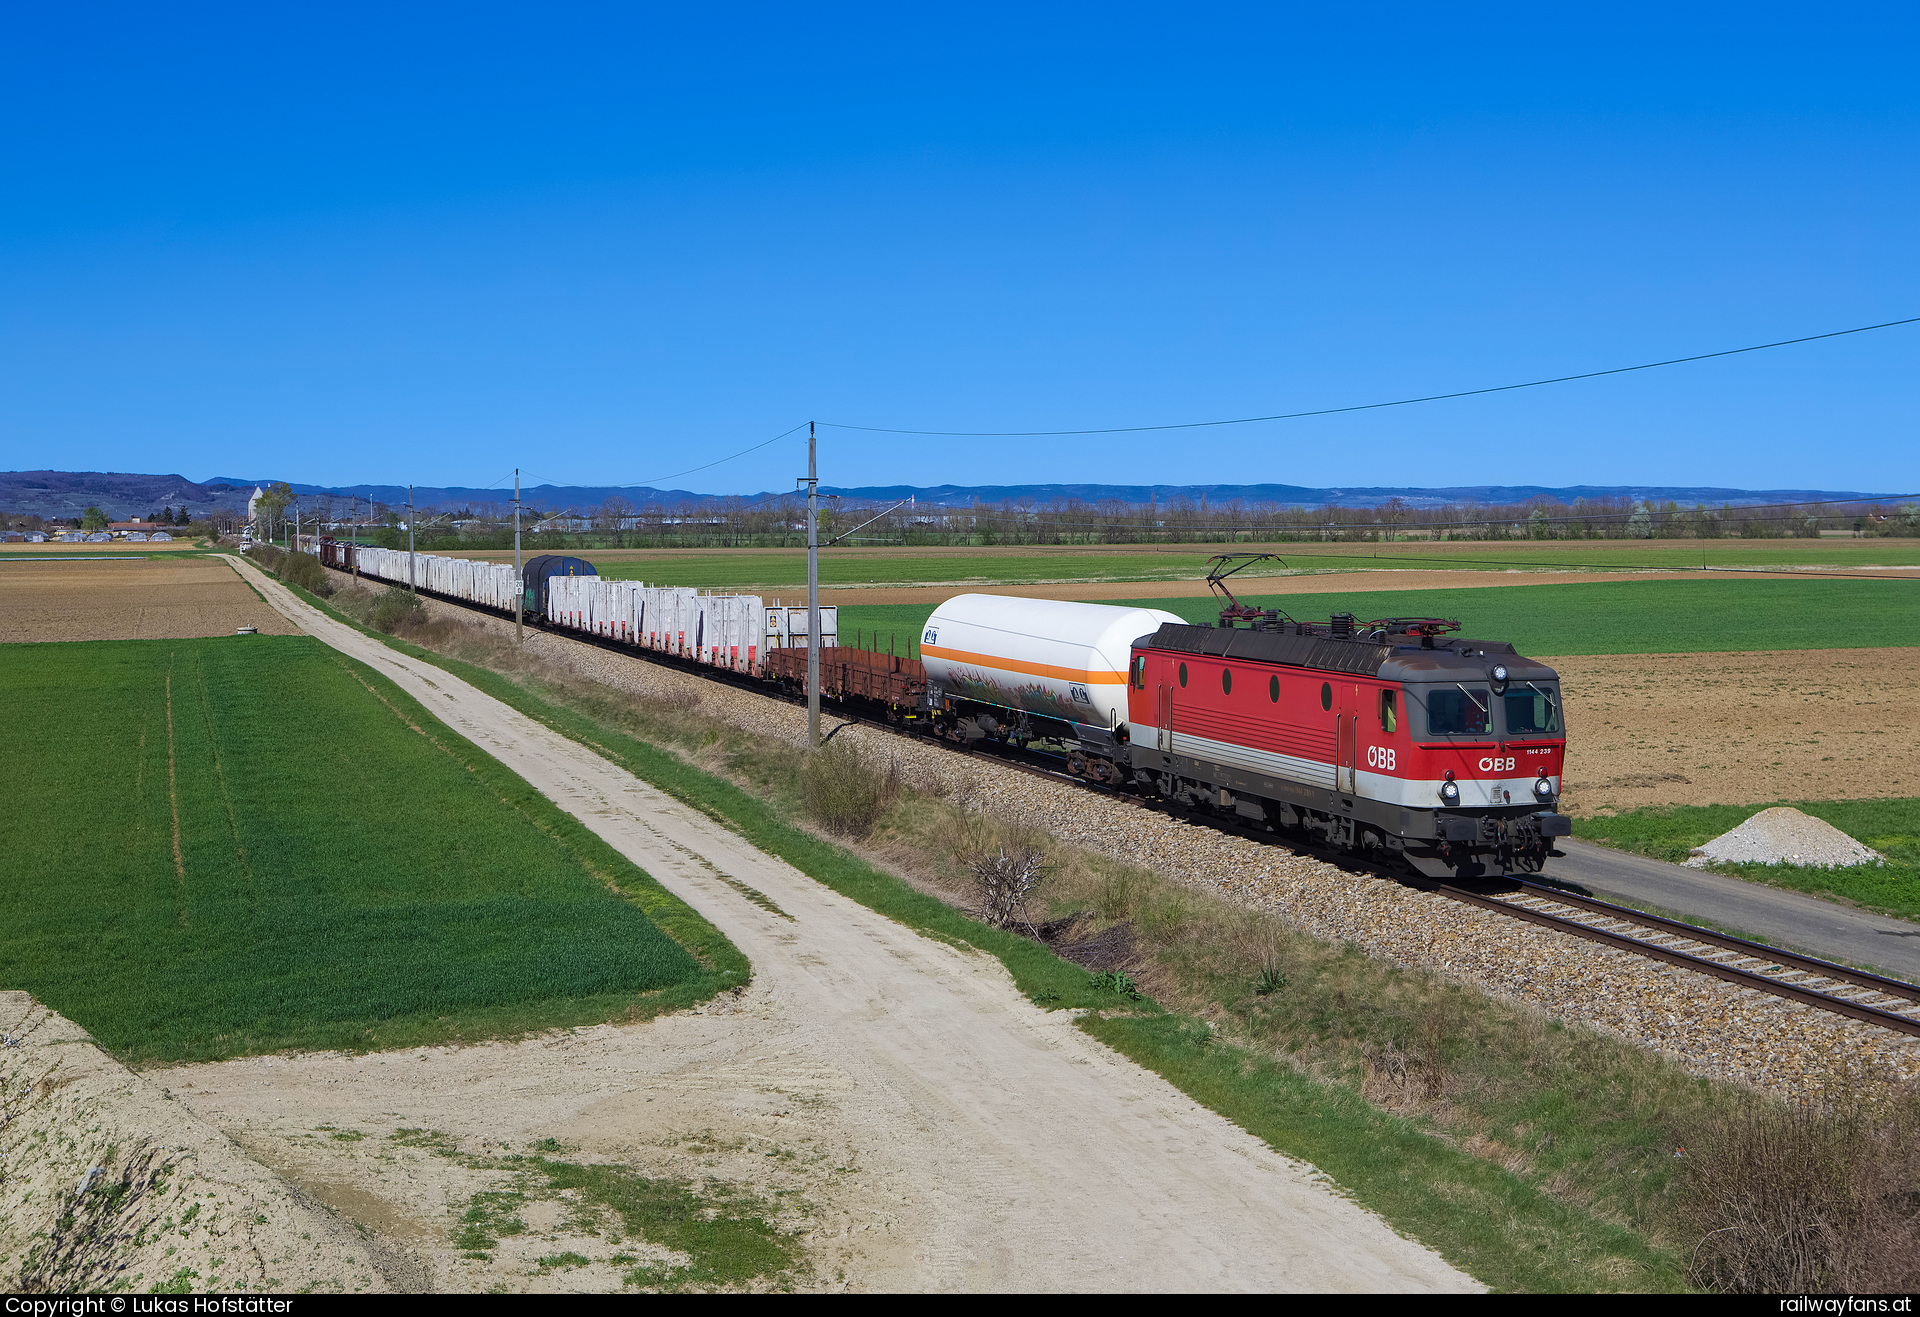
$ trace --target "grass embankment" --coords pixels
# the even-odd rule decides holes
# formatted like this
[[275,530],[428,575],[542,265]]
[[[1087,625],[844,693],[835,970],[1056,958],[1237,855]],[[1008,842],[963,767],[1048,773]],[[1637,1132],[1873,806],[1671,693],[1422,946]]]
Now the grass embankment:
[[[1920,642],[1920,580],[1632,580],[1445,590],[1415,590],[1305,595],[1242,595],[1243,602],[1322,622],[1333,612],[1350,612],[1359,618],[1426,616],[1460,619],[1468,636],[1512,642],[1522,653],[1545,656],[1656,653],[1724,652],[1910,646]],[[840,634],[898,634],[903,652],[918,655],[917,643],[932,608],[927,605],[841,605],[839,615]],[[1106,604],[1164,609],[1193,622],[1217,622],[1220,606],[1212,596],[1095,601]]]
[[[1239,544],[920,547],[888,545],[839,545],[820,552],[822,585],[922,585],[965,582],[1111,581],[1203,578],[1213,553],[1258,551],[1278,553],[1287,564],[1257,564],[1240,579],[1281,571],[1451,570],[1693,570],[1702,567],[1920,566],[1920,540],[1782,540],[1390,542],[1374,544]],[[602,549],[568,550],[594,561],[603,576],[670,585],[722,589],[791,589],[805,587],[805,547],[783,549],[686,550]],[[434,552],[510,561],[510,552],[435,547]]]
[[689,1004],[746,979],[747,962],[705,921],[617,853],[382,678],[307,637],[250,636],[199,640],[23,644],[0,646],[0,687],[16,717],[12,793],[0,835],[9,863],[8,920],[0,926],[0,983],[28,990],[131,1062],[199,1060],[287,1048],[387,1048],[645,1016]]
[[[650,702],[545,668],[477,630],[441,622],[419,631],[446,653],[395,639],[396,647],[432,661],[725,823],[821,882],[930,935],[999,956],[1022,991],[1044,1006],[1094,1008],[1082,1026],[1284,1152],[1311,1161],[1369,1208],[1495,1288],[1531,1290],[1662,1289],[1683,1285],[1682,1239],[1666,1216],[1676,1143],[1742,1098],[1686,1076],[1657,1056],[1580,1029],[1564,1029],[1523,1008],[1302,935],[1275,919],[1194,893],[1150,872],[1025,831],[929,784],[907,791],[871,821],[863,841],[833,841],[805,826],[801,755],[672,701]],[[1042,891],[1049,916],[1083,913],[1089,934],[1125,923],[1137,940],[1136,989],[1120,978],[1094,976],[1030,939],[989,927],[963,913],[969,859],[999,846],[1042,848],[1055,868]]]
[[1610,816],[1575,820],[1576,837],[1676,863],[1686,860],[1692,851],[1774,805],[1787,805],[1827,822],[1887,857],[1887,864],[1830,869],[1760,864],[1717,865],[1721,870],[1749,880],[1831,898],[1903,918],[1920,920],[1920,798],[1814,802],[1786,801],[1758,805],[1648,808]]

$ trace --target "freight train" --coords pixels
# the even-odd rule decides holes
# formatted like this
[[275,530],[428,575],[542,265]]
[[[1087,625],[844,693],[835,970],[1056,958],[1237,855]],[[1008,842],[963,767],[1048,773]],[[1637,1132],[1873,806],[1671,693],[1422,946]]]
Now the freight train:
[[[1557,673],[1504,643],[1463,638],[1454,620],[1425,618],[1360,619],[1339,612],[1321,624],[1242,606],[1228,594],[1220,625],[1194,625],[1167,611],[967,593],[936,607],[920,636],[920,660],[838,645],[834,609],[822,608],[821,694],[854,711],[959,741],[1058,748],[1068,772],[1107,788],[1144,794],[1435,878],[1537,872],[1571,822],[1558,812],[1566,731]],[[327,565],[417,588],[510,614],[517,594],[527,620],[550,629],[581,632],[799,693],[806,671],[806,610],[765,605],[759,598],[604,580],[585,561],[543,554],[523,569],[321,542]]]

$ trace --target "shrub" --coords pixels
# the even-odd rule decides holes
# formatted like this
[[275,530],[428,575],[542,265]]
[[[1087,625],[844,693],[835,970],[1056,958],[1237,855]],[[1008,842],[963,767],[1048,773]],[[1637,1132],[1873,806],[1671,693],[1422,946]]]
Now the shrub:
[[994,851],[977,853],[969,863],[980,917],[991,926],[1006,929],[1020,927],[1037,936],[1026,910],[1026,899],[1047,875],[1048,864],[1044,853],[1028,848],[1016,847],[1011,851],[1003,846]]
[[903,788],[897,764],[890,760],[884,772],[873,765],[851,745],[829,743],[808,757],[801,771],[802,801],[807,813],[832,831],[857,838],[867,837]]
[[270,571],[277,571],[281,562],[286,556],[286,552],[271,543],[259,542],[254,544],[246,550],[246,555]]
[[316,556],[302,552],[282,553],[277,576],[284,583],[295,586],[322,597],[332,595],[334,587],[324,567]]
[[1920,1287],[1920,1093],[1909,1088],[1872,1105],[1856,1099],[1825,1105],[1806,1103],[1783,1107],[1755,1099],[1694,1128],[1683,1149],[1677,1206],[1691,1238],[1690,1277],[1697,1285],[1723,1291],[1754,1293],[1899,1292]]
[[389,586],[375,598],[369,617],[370,624],[376,629],[392,635],[402,626],[423,624],[426,620],[425,607],[417,595],[400,586]]

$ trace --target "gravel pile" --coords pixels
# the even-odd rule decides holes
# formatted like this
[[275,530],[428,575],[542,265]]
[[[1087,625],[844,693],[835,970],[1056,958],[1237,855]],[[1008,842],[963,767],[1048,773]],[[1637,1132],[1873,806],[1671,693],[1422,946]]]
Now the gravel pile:
[[[1279,917],[1315,937],[1347,943],[1403,966],[1418,966],[1670,1055],[1693,1075],[1746,1082],[1785,1095],[1812,1094],[1836,1073],[1869,1067],[1904,1077],[1920,1077],[1920,1040],[1481,910],[1265,843],[1238,837],[867,726],[843,726],[829,716],[822,727],[882,758],[892,756],[916,786],[1032,826],[1093,851],[1148,867],[1179,883]],[[654,663],[531,632],[529,646],[575,673],[641,697],[696,695],[701,711],[769,739],[805,744],[805,710]],[[511,633],[511,625],[433,602],[433,612]]]
[[1695,850],[1684,864],[1701,869],[1715,862],[1774,864],[1828,868],[1884,863],[1884,857],[1827,822],[1788,807],[1774,807],[1760,811],[1745,822]]

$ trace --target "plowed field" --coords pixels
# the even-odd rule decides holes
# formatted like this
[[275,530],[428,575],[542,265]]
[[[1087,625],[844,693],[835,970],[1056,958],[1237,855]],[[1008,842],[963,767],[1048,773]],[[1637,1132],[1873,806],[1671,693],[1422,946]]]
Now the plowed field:
[[242,626],[257,626],[262,634],[294,634],[294,628],[278,613],[265,605],[223,560],[198,558],[171,560],[0,562],[0,642],[135,639],[179,639],[230,634]]
[[1920,795],[1920,647],[1726,653],[1547,657],[1564,681],[1569,727],[1564,808],[1578,816],[1650,806],[1736,804],[1791,800],[1886,798]]

